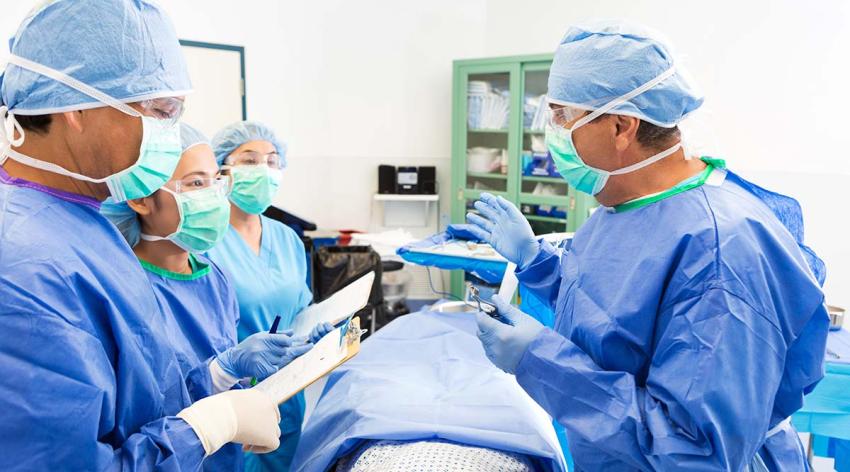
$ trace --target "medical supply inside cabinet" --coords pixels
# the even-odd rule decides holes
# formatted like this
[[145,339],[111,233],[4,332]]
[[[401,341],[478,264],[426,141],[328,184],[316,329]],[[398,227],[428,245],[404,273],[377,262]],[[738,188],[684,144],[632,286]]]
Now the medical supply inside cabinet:
[[506,84],[480,80],[469,80],[467,89],[468,97],[468,124],[470,129],[479,130],[507,130],[508,126],[510,106],[510,93]]
[[470,75],[466,90],[467,97],[466,124],[467,132],[466,145],[466,173],[467,177],[466,188],[479,191],[506,192],[509,172],[509,132],[511,107],[510,74],[501,72],[495,73]]
[[569,210],[568,186],[558,172],[546,145],[544,134],[546,110],[545,96],[548,85],[548,68],[530,68],[524,72],[523,82],[524,86],[524,96],[522,150],[520,156],[520,209],[532,225],[536,235],[562,231],[566,227]]

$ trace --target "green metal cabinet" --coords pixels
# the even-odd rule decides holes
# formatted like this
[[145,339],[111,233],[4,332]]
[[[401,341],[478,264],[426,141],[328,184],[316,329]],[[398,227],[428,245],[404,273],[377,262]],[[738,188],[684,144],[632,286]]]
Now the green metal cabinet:
[[[451,218],[453,223],[462,223],[472,204],[484,190],[504,197],[522,209],[537,234],[556,232],[574,231],[588,218],[590,209],[597,205],[592,197],[576,192],[558,177],[535,177],[523,176],[522,153],[532,149],[532,140],[536,140],[538,149],[543,138],[543,129],[528,129],[524,127],[524,114],[526,95],[538,96],[546,93],[548,72],[552,61],[552,54],[535,55],[453,61],[452,155],[452,193]],[[507,117],[494,127],[492,119],[484,123],[476,119],[470,120],[469,99],[470,80],[477,91],[487,86],[490,92],[500,96],[495,101],[501,105],[508,104]],[[501,165],[482,169],[481,153],[467,161],[467,150],[478,147],[505,150]],[[457,296],[463,296],[463,271],[453,271],[452,276],[452,293]],[[566,218],[537,215],[537,207],[566,209]],[[491,118],[505,113],[487,113]]]

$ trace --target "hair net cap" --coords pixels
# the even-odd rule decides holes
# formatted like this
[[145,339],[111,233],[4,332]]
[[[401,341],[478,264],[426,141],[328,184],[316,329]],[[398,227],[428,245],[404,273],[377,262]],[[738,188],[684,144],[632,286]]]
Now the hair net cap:
[[185,152],[190,148],[202,144],[210,145],[209,139],[198,129],[182,121],[180,124],[181,148],[181,152]]
[[136,212],[130,208],[127,202],[115,202],[110,196],[101,204],[100,213],[112,222],[118,229],[132,248],[140,241],[141,228],[140,221]]
[[704,99],[680,64],[675,63],[671,47],[658,33],[642,26],[619,21],[604,21],[570,28],[556,50],[548,81],[548,97],[557,102],[589,110],[593,110],[640,87],[674,66],[677,70],[674,74],[648,90],[613,108],[609,113],[632,116],[662,127],[671,127],[676,125],[687,115],[700,107]]
[[[12,54],[62,72],[122,102],[130,102],[162,97],[184,95],[192,91],[186,64],[173,25],[159,6],[146,0],[54,0],[41,2],[22,23],[8,46]],[[91,97],[52,79],[9,63],[0,81],[0,102],[19,115],[34,115],[98,107],[104,105]]]
[[261,140],[270,142],[275,148],[280,157],[283,166],[286,166],[286,154],[287,148],[285,144],[278,140],[271,128],[261,123],[254,121],[240,121],[227,126],[218,132],[212,139],[212,146],[219,165],[222,165],[225,159],[235,150],[244,143],[251,141]]

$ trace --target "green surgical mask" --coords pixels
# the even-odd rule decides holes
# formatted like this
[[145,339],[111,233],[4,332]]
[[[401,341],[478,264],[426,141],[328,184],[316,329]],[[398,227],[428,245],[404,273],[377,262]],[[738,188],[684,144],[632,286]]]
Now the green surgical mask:
[[195,253],[201,253],[209,250],[223,238],[229,226],[230,207],[224,186],[214,185],[203,189],[180,193],[176,193],[165,186],[161,189],[173,195],[177,203],[180,216],[180,222],[175,232],[167,236],[160,236],[141,234],[141,239],[148,241],[168,240],[184,250]]
[[567,183],[577,190],[590,195],[597,195],[605,186],[610,176],[631,173],[648,166],[678,151],[682,147],[680,142],[665,150],[630,166],[613,171],[608,171],[592,167],[586,164],[579,155],[572,138],[572,133],[579,126],[575,126],[571,129],[555,128],[547,126],[545,134],[546,143],[558,172]]
[[233,188],[230,195],[230,200],[242,210],[250,214],[261,214],[270,206],[280,184],[281,174],[280,169],[273,169],[267,166],[261,165],[259,166],[235,166],[231,168],[231,177],[233,181]]

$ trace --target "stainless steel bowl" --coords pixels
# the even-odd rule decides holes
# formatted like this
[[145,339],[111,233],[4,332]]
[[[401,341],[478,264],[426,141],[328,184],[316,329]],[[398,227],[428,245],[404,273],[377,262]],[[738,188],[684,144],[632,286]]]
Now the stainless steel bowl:
[[382,287],[384,298],[387,302],[391,304],[405,301],[407,297],[412,277],[408,272],[401,270],[384,272],[382,276]]

